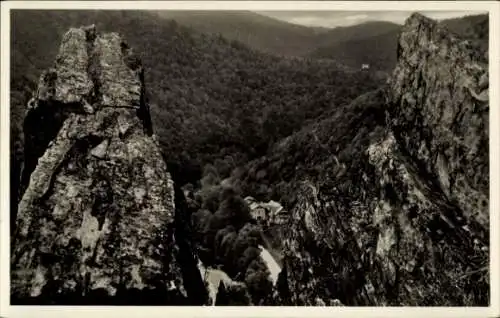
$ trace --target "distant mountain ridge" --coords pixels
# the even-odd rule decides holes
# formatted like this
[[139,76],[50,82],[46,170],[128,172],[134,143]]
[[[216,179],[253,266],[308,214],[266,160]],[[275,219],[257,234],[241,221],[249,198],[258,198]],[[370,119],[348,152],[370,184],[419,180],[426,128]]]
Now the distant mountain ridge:
[[[352,67],[360,67],[362,63],[366,63],[378,70],[385,71],[390,71],[396,64],[396,45],[398,36],[402,29],[401,25],[393,24],[385,25],[378,22],[373,22],[347,28],[346,32],[352,36],[340,37],[326,45],[318,47],[310,53],[310,57],[321,58],[329,58]],[[439,23],[452,32],[470,40],[487,49],[488,45],[488,15],[482,14],[444,20]],[[367,37],[363,25],[368,30],[373,29]],[[359,32],[361,36],[353,30],[360,29],[365,32]],[[338,29],[333,29],[330,33],[334,33]],[[338,30],[339,33],[343,30]]]
[[[269,53],[288,56],[300,56],[332,59],[351,67],[359,68],[363,64],[370,64],[371,68],[388,73],[396,64],[395,47],[398,35],[403,25],[384,21],[370,21],[351,26],[330,28],[314,28],[286,22],[248,11],[161,11],[157,14],[168,19],[173,19],[200,32],[219,34],[227,39],[241,42],[252,48]],[[487,45],[488,25],[488,18],[487,14],[481,14],[443,20],[440,23],[452,31],[461,35],[479,42],[483,45]]]
[[318,48],[336,43],[354,39],[361,40],[399,29],[400,25],[394,23],[382,21],[371,21],[348,27],[327,28],[311,27],[290,23],[248,11],[158,11],[157,14],[163,18],[175,20],[180,24],[190,27],[200,32],[212,34],[219,34],[230,40],[235,40],[255,49],[274,54],[289,56],[307,56],[312,53]]
[[230,40],[235,40],[245,44],[251,47],[265,52],[283,55],[304,55],[310,52],[316,41],[316,35],[324,32],[328,32],[328,29],[313,28],[289,23],[262,15],[249,11],[165,11],[157,11],[158,15],[164,18],[177,21],[178,23],[192,28],[200,32],[211,34],[219,34]]

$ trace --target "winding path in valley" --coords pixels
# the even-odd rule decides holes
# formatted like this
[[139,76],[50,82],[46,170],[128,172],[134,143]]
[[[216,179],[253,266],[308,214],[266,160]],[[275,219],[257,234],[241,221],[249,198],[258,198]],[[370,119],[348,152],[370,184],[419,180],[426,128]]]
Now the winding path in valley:
[[281,271],[281,268],[269,251],[265,248],[263,246],[259,245],[259,247],[261,251],[260,255],[263,260],[267,266],[269,270],[270,274],[270,278],[274,286],[276,284],[278,276]]
[[[203,278],[208,284],[208,289],[209,295],[211,299],[211,305],[214,306],[216,301],[217,292],[221,281],[227,286],[240,283],[232,280],[227,274],[227,273],[219,269],[210,268],[205,268],[201,261],[198,261],[198,267]],[[278,276],[281,271],[281,267],[280,266],[268,250],[261,245],[259,245],[260,252],[260,256],[264,262],[267,266],[270,273],[269,277],[274,286],[276,284]]]

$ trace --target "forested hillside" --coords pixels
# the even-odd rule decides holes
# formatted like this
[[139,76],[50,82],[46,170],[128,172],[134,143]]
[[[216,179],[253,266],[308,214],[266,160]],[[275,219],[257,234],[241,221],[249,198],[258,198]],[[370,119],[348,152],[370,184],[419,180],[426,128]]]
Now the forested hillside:
[[[396,24],[375,22],[373,23],[366,23],[356,27],[350,27],[345,30],[341,28],[336,28],[329,32],[331,34],[337,33],[353,35],[351,36],[329,37],[329,41],[324,45],[320,45],[309,55],[318,58],[325,58],[332,59],[351,67],[361,67],[361,64],[369,64],[371,68],[379,71],[390,72],[396,64],[397,59],[396,54],[396,50],[398,34],[401,30],[401,26]],[[445,20],[441,21],[440,24],[455,33],[470,40],[476,44],[481,46],[483,50],[487,50],[488,44],[488,17],[485,13],[484,15],[475,15]],[[355,32],[356,28],[361,29],[359,33]],[[365,29],[360,27],[365,25]]]
[[[223,160],[220,165],[228,166],[225,172],[248,159],[264,154],[270,144],[292,133],[327,110],[348,102],[362,92],[376,87],[381,82],[368,73],[349,70],[333,61],[316,61],[311,59],[289,58],[284,59],[257,52],[237,42],[227,40],[221,37],[201,34],[147,12],[119,11],[93,12],[36,11],[13,15],[13,73],[12,83],[13,109],[13,131],[19,131],[20,115],[31,89],[42,68],[48,67],[56,54],[55,48],[63,30],[72,25],[81,25],[95,22],[100,29],[117,31],[124,35],[142,59],[146,72],[147,93],[150,101],[157,134],[164,150],[172,164],[193,168],[183,176],[195,173],[191,181],[199,179],[202,166],[217,159]],[[27,20],[37,22],[44,26],[34,30]]]
[[169,20],[176,20],[179,24],[187,26],[204,33],[211,34],[220,35],[229,40],[235,40],[258,50],[279,55],[291,56],[299,56],[304,55],[312,51],[319,39],[320,34],[325,34],[330,30],[326,28],[313,28],[289,23],[271,18],[249,11],[157,11],[158,15]]
[[[309,56],[315,58],[322,58],[331,59],[354,68],[360,68],[362,64],[369,64],[372,70],[388,74],[396,64],[396,47],[397,37],[402,25],[383,21],[372,21],[346,27],[338,27],[331,29],[306,27],[277,20],[248,11],[159,11],[159,15],[167,19],[175,19],[179,24],[188,26],[200,32],[218,35],[230,40],[235,40],[257,50],[278,55],[291,56]],[[453,32],[487,46],[487,16],[483,14],[445,20],[440,23]]]
[[307,56],[318,48],[348,41],[359,41],[400,29],[400,25],[394,23],[379,21],[368,22],[356,25],[345,27],[328,28],[308,27],[275,19],[249,11],[157,11],[158,15],[168,20],[174,20],[182,25],[190,27],[197,31],[209,34],[221,35],[228,40],[235,40],[255,49],[277,55],[292,56]]
[[318,48],[310,56],[317,58],[326,58],[340,61],[346,65],[360,68],[362,64],[366,64],[372,69],[388,73],[394,67],[396,59],[397,37],[398,33],[397,29],[371,37],[362,39],[347,39],[339,43]]

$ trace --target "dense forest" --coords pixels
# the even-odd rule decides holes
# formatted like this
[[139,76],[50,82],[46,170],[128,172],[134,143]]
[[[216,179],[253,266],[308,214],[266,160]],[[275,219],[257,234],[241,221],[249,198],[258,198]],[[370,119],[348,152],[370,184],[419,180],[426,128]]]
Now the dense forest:
[[[320,28],[306,27],[274,19],[248,11],[230,11],[225,13],[205,11],[164,11],[157,13],[166,19],[173,19],[200,32],[211,34],[220,34],[226,39],[235,40],[255,49],[281,56],[299,56],[326,59],[331,59],[348,66],[358,68],[363,64],[369,64],[372,69],[386,74],[392,70],[396,62],[396,41],[402,25],[383,21],[371,21],[346,27],[326,28]],[[440,22],[451,31],[477,42],[487,48],[488,17],[484,14],[444,20]]]
[[[329,109],[345,104],[361,93],[375,88],[383,80],[370,73],[349,69],[334,61],[297,58],[282,58],[258,52],[239,43],[219,36],[201,34],[180,25],[174,21],[166,21],[147,12],[44,12],[38,11],[13,17],[14,30],[13,43],[13,60],[12,100],[20,105],[13,108],[13,132],[20,131],[19,126],[23,107],[41,69],[50,66],[49,61],[56,55],[57,41],[67,26],[87,24],[94,20],[99,28],[123,33],[141,57],[146,70],[146,82],[157,134],[174,172],[178,166],[189,169],[181,174],[192,182],[201,178],[201,168],[208,163],[215,163],[223,176],[228,176],[229,170],[253,158],[263,155],[272,143],[294,132]],[[35,36],[23,19],[35,20],[46,25]],[[35,41],[35,37],[47,39],[43,42]]]
[[269,154],[251,162],[243,168],[236,169],[232,176],[234,183],[246,193],[249,193],[264,201],[272,199],[279,200],[286,206],[291,207],[296,203],[295,192],[293,187],[297,180],[308,179],[335,180],[339,192],[349,191],[361,177],[350,175],[360,172],[352,167],[364,166],[363,159],[356,155],[364,149],[369,141],[382,133],[382,127],[385,121],[385,112],[384,108],[385,98],[383,90],[374,90],[358,97],[350,103],[327,115],[324,119],[305,127],[296,133],[276,144]]
[[180,24],[191,28],[199,32],[215,35],[221,34],[225,39],[234,40],[261,51],[277,55],[292,56],[302,56],[308,54],[316,46],[320,36],[326,34],[331,29],[323,28],[313,28],[289,23],[275,19],[249,11],[172,11],[158,11],[157,14],[167,20],[175,20]]
[[[366,23],[358,26],[359,32],[355,33],[351,31],[349,37],[340,37],[326,45],[320,45],[308,55],[318,58],[327,58],[336,60],[346,65],[353,67],[358,67],[362,63],[370,64],[370,67],[383,72],[390,72],[396,64],[397,58],[396,56],[397,38],[402,26],[394,24],[376,22],[378,23]],[[488,19],[487,15],[473,15],[460,18],[450,19],[441,21],[441,24],[451,31],[471,40],[482,47],[482,50],[486,50],[488,46]]]

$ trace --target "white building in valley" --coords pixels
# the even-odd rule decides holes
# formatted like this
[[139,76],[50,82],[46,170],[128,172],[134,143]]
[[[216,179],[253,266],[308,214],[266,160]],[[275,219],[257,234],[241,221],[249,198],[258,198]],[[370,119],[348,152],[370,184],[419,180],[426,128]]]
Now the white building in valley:
[[256,201],[253,197],[246,197],[245,200],[249,206],[251,211],[252,218],[258,221],[264,222],[268,225],[275,224],[283,224],[287,218],[287,214],[280,203],[272,200],[268,202],[260,202]]

